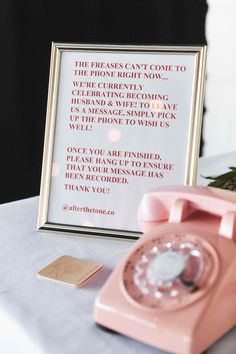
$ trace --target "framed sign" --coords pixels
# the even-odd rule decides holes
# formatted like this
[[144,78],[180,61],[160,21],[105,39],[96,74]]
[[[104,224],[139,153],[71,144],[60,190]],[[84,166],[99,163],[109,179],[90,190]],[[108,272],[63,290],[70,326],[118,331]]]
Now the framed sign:
[[201,127],[205,73],[206,47],[202,46],[181,47],[159,46],[135,46],[68,44],[53,43],[52,48],[47,113],[38,223],[38,229],[103,236],[137,238],[140,234],[137,218],[138,205],[144,193],[160,186],[178,184],[195,184]]

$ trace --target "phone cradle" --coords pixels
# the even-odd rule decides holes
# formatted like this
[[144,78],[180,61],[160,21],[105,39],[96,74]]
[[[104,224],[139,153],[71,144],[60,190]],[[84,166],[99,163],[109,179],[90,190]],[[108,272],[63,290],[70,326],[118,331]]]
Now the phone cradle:
[[95,321],[101,325],[151,345],[173,353],[188,354],[197,354],[203,351],[236,324],[236,193],[205,187],[179,187],[160,188],[144,196],[139,209],[139,220],[145,233],[134,245],[128,254],[117,267],[107,281],[96,300],[95,307]]

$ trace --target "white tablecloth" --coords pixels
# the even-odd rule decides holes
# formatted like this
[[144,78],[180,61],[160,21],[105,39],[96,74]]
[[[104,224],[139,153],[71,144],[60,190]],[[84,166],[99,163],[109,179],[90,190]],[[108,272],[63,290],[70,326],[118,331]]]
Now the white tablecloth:
[[[93,319],[93,309],[95,297],[109,274],[133,243],[129,241],[106,239],[99,239],[90,237],[58,235],[46,233],[37,233],[36,228],[38,205],[38,196],[16,202],[0,205],[0,354],[77,354],[81,353],[92,354],[134,354],[138,353],[159,354],[164,352],[130,339],[122,335],[105,332],[96,326]],[[37,280],[36,273],[43,267],[63,254],[72,255],[77,257],[96,261],[105,265],[107,269],[85,287],[80,289],[75,289],[44,281]],[[226,171],[228,166],[236,164],[236,153],[231,153],[218,158],[204,159],[200,162],[200,174],[215,174]],[[233,330],[207,352],[211,354],[236,354],[236,329]],[[199,177],[199,183],[204,184],[204,180]]]

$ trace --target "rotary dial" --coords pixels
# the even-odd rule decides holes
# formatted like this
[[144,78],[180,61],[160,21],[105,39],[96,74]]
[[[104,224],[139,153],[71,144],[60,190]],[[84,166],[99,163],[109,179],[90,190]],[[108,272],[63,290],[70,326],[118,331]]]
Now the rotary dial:
[[187,305],[201,296],[214,281],[217,274],[218,264],[218,259],[214,248],[205,240],[195,235],[187,234],[169,234],[161,237],[154,238],[136,249],[124,267],[123,278],[123,284],[125,292],[131,301],[142,307],[160,309],[172,309]]

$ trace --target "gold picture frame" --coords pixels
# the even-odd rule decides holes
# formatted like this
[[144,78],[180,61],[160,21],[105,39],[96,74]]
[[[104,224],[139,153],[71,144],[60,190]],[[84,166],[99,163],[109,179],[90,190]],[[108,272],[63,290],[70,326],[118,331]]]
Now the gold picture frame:
[[[104,45],[99,45],[64,43],[52,43],[45,135],[38,220],[38,230],[76,234],[134,239],[140,236],[140,232],[134,220],[141,195],[162,183],[195,185],[199,151],[203,105],[207,46]],[[109,158],[104,161],[104,151],[113,155],[114,161],[129,165],[130,169],[112,169]],[[149,176],[147,166],[157,166],[161,169]],[[95,160],[88,154],[99,150],[101,156]],[[111,102],[112,110],[98,106],[99,102],[106,106]],[[137,177],[137,169],[131,166],[131,160],[134,166],[142,166]],[[100,172],[89,175],[88,166],[92,169]],[[104,142],[105,134],[109,134],[109,142]],[[130,174],[120,178],[119,173]],[[79,179],[83,180],[83,186],[77,183]],[[105,97],[105,99],[95,100],[95,97]],[[81,165],[81,161],[87,161],[87,165]],[[137,122],[146,126],[137,127]],[[166,165],[166,170],[173,170],[160,172]],[[124,201],[119,200],[123,192]],[[146,164],[140,159],[146,157]],[[77,207],[77,200],[83,204]],[[115,103],[123,108],[114,107]],[[129,157],[134,155],[134,161]],[[79,102],[77,106],[72,102]],[[159,94],[155,93],[158,87]]]

